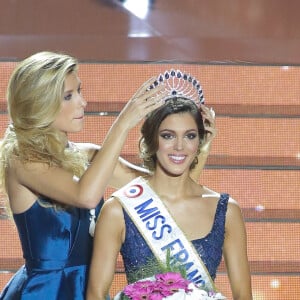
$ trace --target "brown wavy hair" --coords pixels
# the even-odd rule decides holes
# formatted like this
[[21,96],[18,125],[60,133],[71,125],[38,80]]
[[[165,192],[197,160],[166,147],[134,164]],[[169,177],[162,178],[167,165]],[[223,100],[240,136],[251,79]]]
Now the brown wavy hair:
[[[202,116],[198,108],[193,101],[183,97],[173,97],[166,100],[166,104],[149,114],[141,128],[141,133],[142,135],[139,141],[140,156],[143,161],[143,166],[151,171],[155,170],[156,161],[157,161],[156,153],[158,149],[158,134],[159,128],[161,124],[167,116],[174,114],[185,113],[189,113],[194,119],[197,125],[200,142],[199,149],[205,133],[203,121]],[[194,168],[197,162],[195,161],[190,168]]]

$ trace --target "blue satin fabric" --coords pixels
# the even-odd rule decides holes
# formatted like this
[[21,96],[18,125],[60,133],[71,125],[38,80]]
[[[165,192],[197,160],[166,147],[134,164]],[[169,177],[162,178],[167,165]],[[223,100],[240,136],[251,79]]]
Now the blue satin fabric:
[[[85,295],[87,283],[88,269],[92,252],[92,238],[89,233],[90,218],[89,209],[69,208],[65,210],[58,210],[43,207],[36,201],[31,208],[23,213],[14,215],[14,219],[18,230],[25,261],[25,265],[20,268],[7,285],[1,294],[0,299],[11,300],[19,299],[30,300],[38,299],[53,300],[81,300],[85,299]],[[98,216],[103,200],[96,209],[96,216]]]
[[[191,241],[191,242],[205,265],[213,280],[215,279],[218,266],[219,266],[222,258],[222,251],[225,234],[225,222],[229,196],[228,194],[221,194],[216,210],[213,226],[210,232],[205,237]],[[121,254],[123,259],[128,282],[133,282],[142,278],[134,278],[136,270],[142,270],[143,266],[147,266],[147,262],[155,260],[154,255],[143,237],[124,209],[123,210],[126,228],[126,237],[121,249]]]

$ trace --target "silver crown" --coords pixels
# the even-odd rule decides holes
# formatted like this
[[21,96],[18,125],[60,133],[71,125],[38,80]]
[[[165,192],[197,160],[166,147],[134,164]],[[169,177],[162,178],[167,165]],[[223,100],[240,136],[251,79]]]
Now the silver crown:
[[202,88],[198,80],[194,77],[189,74],[183,72],[179,70],[176,71],[172,69],[173,70],[167,71],[166,70],[164,74],[160,74],[158,77],[149,88],[152,89],[162,83],[165,83],[165,88],[168,92],[168,97],[167,95],[166,100],[169,98],[178,96],[189,99],[194,101],[197,106],[205,103],[205,99],[203,93]]

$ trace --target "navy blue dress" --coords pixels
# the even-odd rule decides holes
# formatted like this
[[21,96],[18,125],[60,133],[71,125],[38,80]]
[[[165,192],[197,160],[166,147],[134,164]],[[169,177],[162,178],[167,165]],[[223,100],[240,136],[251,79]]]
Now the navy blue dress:
[[[215,280],[217,269],[220,264],[222,257],[222,251],[225,234],[225,224],[229,195],[227,194],[221,194],[220,198],[218,202],[214,219],[214,222],[211,230],[205,237],[191,241],[191,242],[205,265],[212,279]],[[124,263],[125,270],[128,282],[131,283],[141,279],[141,275],[137,270],[147,269],[148,263],[155,260],[154,255],[141,234],[124,209],[123,210],[126,228],[126,237],[121,249],[121,253]],[[148,273],[145,277],[149,277]]]
[[[88,209],[70,208],[63,210],[42,207],[37,200],[33,206],[23,213],[13,215],[17,227],[22,247],[25,263],[12,278],[4,289],[0,296],[0,299],[11,300],[19,299],[26,300],[45,299],[56,300],[84,300],[85,296],[87,284],[88,268],[91,258],[93,241],[92,237],[89,233],[90,219],[90,212]],[[102,200],[96,209],[96,217],[98,215],[104,200]]]

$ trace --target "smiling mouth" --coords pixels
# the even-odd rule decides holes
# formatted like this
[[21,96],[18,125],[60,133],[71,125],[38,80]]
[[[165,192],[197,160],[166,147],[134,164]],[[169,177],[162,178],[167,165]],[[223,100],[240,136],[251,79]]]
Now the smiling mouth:
[[173,162],[177,163],[181,163],[185,160],[186,156],[184,155],[179,155],[181,156],[175,155],[169,155],[169,157]]

